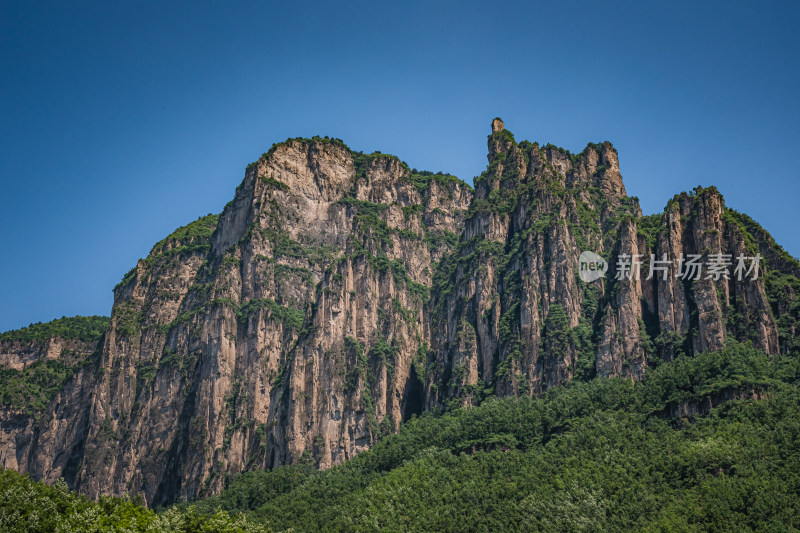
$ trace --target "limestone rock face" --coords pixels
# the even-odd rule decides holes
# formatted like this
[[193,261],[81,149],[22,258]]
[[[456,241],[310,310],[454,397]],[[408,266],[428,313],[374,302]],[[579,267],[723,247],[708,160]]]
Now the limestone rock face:
[[[68,380],[41,417],[4,408],[0,412],[0,463],[49,481],[64,477],[69,485],[95,498],[102,494],[141,494],[149,505],[160,505],[219,492],[227,474],[312,459],[321,469],[336,465],[369,448],[383,434],[396,431],[402,421],[427,409],[476,404],[488,395],[534,395],[573,379],[613,376],[642,379],[650,362],[718,348],[732,339],[750,341],[770,355],[794,347],[800,268],[753,220],[726,208],[716,188],[701,189],[673,197],[662,214],[645,217],[622,183],[617,152],[610,143],[590,144],[579,154],[515,139],[497,118],[488,139],[488,169],[475,180],[475,190],[452,176],[413,171],[392,155],[355,153],[336,139],[295,139],[280,143],[248,167],[234,197],[219,216],[205,216],[159,242],[115,290],[110,324],[99,346],[79,348],[59,339],[40,345],[0,344],[0,366],[18,370],[33,362],[83,348],[88,362]],[[705,259],[716,253],[765,257],[759,279],[681,279],[674,263],[661,275],[648,276],[652,256],[673,261],[696,253]],[[589,283],[579,278],[579,255],[587,249],[601,255],[610,266],[605,277]],[[624,267],[625,257],[642,262],[639,276]]]
[[[291,463],[308,454],[322,469],[340,463],[368,448],[381,434],[395,431],[402,420],[422,410],[423,388],[414,366],[430,335],[426,305],[435,262],[451,249],[473,195],[470,186],[445,175],[414,174],[394,156],[354,154],[340,142],[321,139],[283,142],[249,167],[235,197],[216,221],[200,220],[157,245],[127,284],[117,289],[111,323],[102,352],[103,377],[92,394],[84,455],[74,485],[93,497],[106,493],[140,493],[153,505],[218,492],[227,473]],[[192,225],[215,224],[203,242],[189,236],[200,232]]]
[[92,353],[95,347],[91,344],[74,339],[65,339],[58,337],[53,337],[43,342],[31,341],[0,341],[0,367],[18,370],[23,369],[39,361],[58,360],[64,355],[73,359],[82,358]]
[[[74,370],[71,376],[42,412],[28,412],[22,408],[6,405],[0,407],[0,466],[13,469],[52,484],[61,476],[69,483],[74,482],[75,470],[82,456],[81,446],[87,430],[89,397],[97,381],[99,346],[97,342],[52,337],[43,341],[0,341],[0,369],[5,380],[10,373],[15,373],[29,369],[46,362],[54,362]],[[35,391],[21,390],[21,394],[34,395]]]
[[[431,301],[432,341],[425,404],[429,408],[475,403],[487,394],[536,394],[576,378],[619,376],[641,380],[650,361],[718,349],[730,339],[749,341],[769,355],[780,352],[779,333],[773,310],[778,302],[797,301],[791,284],[782,283],[783,293],[768,298],[766,282],[779,276],[796,276],[797,264],[752,220],[726,208],[720,194],[713,187],[675,196],[662,215],[643,216],[635,198],[628,197],[620,175],[618,155],[609,143],[590,144],[578,155],[554,147],[515,141],[507,130],[494,128],[488,140],[489,167],[476,181],[475,198],[466,217],[464,232],[455,252],[440,265]],[[589,284],[578,278],[578,258],[585,249],[601,254],[610,264],[607,276]],[[705,265],[720,253],[728,259],[727,275],[716,276],[704,269],[695,280],[682,276],[681,259],[694,256]],[[758,279],[736,277],[736,257],[755,257],[760,250],[765,259]],[[464,349],[465,331],[475,340],[473,351]],[[793,317],[783,345],[794,338]]]
[[[674,268],[668,278],[657,281],[653,292],[657,301],[659,330],[664,335],[683,336],[693,352],[714,350],[723,346],[728,336],[741,340],[748,340],[768,354],[779,353],[778,330],[766,292],[765,281],[769,270],[791,274],[796,271],[791,262],[783,263],[768,257],[774,253],[766,245],[760,275],[755,281],[752,275],[737,276],[735,272],[738,257],[753,257],[761,252],[752,235],[740,222],[741,215],[725,208],[723,197],[714,188],[698,189],[691,195],[684,193],[675,197],[670,201],[662,218],[662,227],[655,246],[657,256],[673,259]],[[729,279],[717,277],[706,269],[696,280],[680,280],[677,269],[678,258],[699,255],[706,259],[717,254],[727,255],[731,263]]]

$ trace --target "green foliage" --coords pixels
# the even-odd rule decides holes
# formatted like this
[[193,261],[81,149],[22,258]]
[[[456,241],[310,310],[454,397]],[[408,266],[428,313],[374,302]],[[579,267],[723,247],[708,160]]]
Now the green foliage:
[[798,361],[794,358],[781,358],[771,359],[759,355],[750,345],[729,341],[729,346],[720,351],[702,354],[692,357],[683,355],[668,364],[663,364],[648,374],[647,382],[646,399],[652,409],[660,409],[670,404],[708,399],[727,390],[761,391],[776,388],[781,381],[793,382],[797,377]]
[[136,365],[137,374],[137,378],[141,380],[146,383],[152,382],[155,378],[156,372],[156,368],[154,364],[150,363],[140,363]]
[[377,217],[388,209],[390,205],[384,204],[378,204],[367,201],[358,200],[358,199],[350,197],[345,197],[338,202],[342,204],[352,206],[357,209],[358,213],[362,215]]
[[5,341],[34,342],[43,343],[52,338],[72,339],[90,343],[97,342],[109,326],[109,318],[102,316],[76,316],[74,317],[64,317],[45,323],[38,322],[21,329],[0,333],[0,342]]
[[459,236],[455,233],[445,230],[440,231],[431,231],[427,232],[426,238],[431,251],[435,252],[438,251],[447,251],[455,249],[456,245],[458,244]]
[[573,334],[569,324],[569,319],[563,306],[559,303],[555,303],[550,305],[547,316],[545,320],[544,335],[543,337],[548,353],[569,353],[574,343]]
[[392,298],[392,308],[395,314],[399,316],[405,323],[410,323],[412,319],[415,315],[414,311],[407,309],[398,298]]
[[295,276],[299,277],[305,284],[311,284],[313,280],[312,272],[308,269],[303,267],[298,267],[281,263],[277,263],[274,267],[274,277],[276,281],[281,281],[291,279]]
[[222,266],[231,267],[238,269],[241,264],[241,260],[238,258],[231,255],[226,255],[221,262]]
[[102,497],[96,503],[74,492],[69,491],[65,483],[60,480],[51,486],[36,482],[13,471],[0,468],[0,530],[7,533],[96,532],[189,533],[265,533],[271,531],[268,527],[254,524],[241,515],[233,517],[224,511],[204,515],[192,506],[183,509],[172,508],[161,513],[146,509],[140,503],[127,498]]
[[266,473],[261,471],[246,472],[236,477],[226,490],[218,496],[191,504],[180,504],[179,508],[186,509],[193,505],[200,511],[209,512],[214,512],[216,507],[240,511],[254,511],[275,498],[289,492],[308,481],[317,471],[312,462],[304,461],[296,465],[290,466],[280,466]]
[[364,354],[364,348],[362,343],[355,338],[351,336],[346,336],[345,341],[346,346],[350,349],[354,350],[357,359],[361,359]]
[[800,280],[795,276],[774,271],[767,271],[765,277],[766,292],[772,306],[778,329],[781,353],[800,353]]
[[260,178],[266,185],[285,191],[289,191],[289,186],[285,183],[270,176],[270,177],[261,176]]
[[151,264],[160,257],[168,255],[174,255],[199,251],[208,251],[211,247],[211,237],[217,226],[219,215],[208,214],[187,225],[177,229],[164,239],[158,242],[152,249],[146,261]]
[[116,328],[119,333],[133,340],[141,332],[141,323],[143,318],[143,314],[141,309],[138,305],[131,301],[127,301],[119,304],[113,313],[116,320]]
[[654,214],[645,216],[637,220],[637,233],[644,237],[646,243],[653,251],[655,248],[656,240],[659,233],[663,226],[662,223],[662,214]]
[[[758,246],[754,237],[750,230],[755,226],[760,228],[751,218],[732,209],[727,208],[722,214],[722,218],[725,223],[737,229],[739,234],[744,240],[747,251],[752,255],[758,254]],[[783,251],[782,247],[780,250]]]
[[351,197],[345,197],[338,203],[350,206],[356,210],[355,219],[362,230],[369,230],[372,237],[384,248],[391,246],[392,242],[391,235],[397,235],[404,238],[411,239],[420,239],[419,235],[409,230],[395,228],[388,225],[381,217],[390,206],[386,204],[378,204],[366,201],[362,201]]
[[183,360],[183,356],[178,352],[167,347],[165,347],[161,358],[159,361],[159,368],[168,367],[180,367]]
[[513,144],[516,144],[515,138],[511,132],[506,129],[504,129],[498,132],[494,132],[488,136],[491,139],[499,139],[507,141]]
[[501,315],[499,326],[499,336],[502,341],[508,341],[512,339],[514,335],[513,326],[519,322],[519,311],[520,303],[517,301]]
[[45,361],[38,361],[21,370],[5,368],[0,368],[0,405],[12,408],[31,416],[39,416],[46,410],[55,396],[80,365],[71,366],[60,360],[49,360]]
[[354,259],[360,258],[364,258],[371,267],[378,271],[383,272],[390,271],[396,283],[405,285],[409,292],[417,296],[423,301],[427,300],[429,293],[429,287],[412,280],[403,262],[397,259],[390,259],[382,250],[378,256],[370,253],[361,242],[351,236],[349,243],[351,250],[350,257]]
[[[313,264],[323,264],[331,261],[337,256],[339,251],[337,247],[330,245],[304,245],[293,239],[286,233],[280,230],[272,229],[261,229],[261,234],[271,242],[275,258],[284,257],[299,259],[305,259]],[[271,261],[273,259],[261,255],[258,259]]]
[[403,206],[402,209],[404,215],[404,219],[407,220],[415,215],[420,214],[424,211],[424,206],[421,204],[414,204],[409,206]]
[[273,247],[273,254],[277,257],[306,258],[306,253],[302,245],[298,242],[294,240],[285,232],[269,230],[262,230],[262,234],[269,239]]
[[[311,531],[471,531],[790,530],[800,528],[800,452],[796,437],[800,430],[800,395],[797,389],[800,368],[795,357],[768,357],[746,345],[734,345],[720,352],[664,363],[640,384],[621,379],[598,379],[551,389],[541,398],[489,399],[477,407],[458,409],[438,416],[427,414],[404,423],[399,434],[384,437],[373,448],[340,466],[324,471],[311,470],[306,464],[238,476],[221,495],[195,503],[201,512],[239,511],[278,530]],[[730,400],[695,418],[678,423],[662,418],[661,409],[671,401],[696,401],[707,405],[719,391],[731,387],[760,387],[765,399]],[[552,322],[560,322],[558,311],[551,310]]]
[[553,144],[548,142],[548,143],[544,145],[541,149],[543,151],[552,151],[557,152],[568,157],[572,160],[574,155],[570,151],[562,147]]
[[362,179],[366,177],[367,169],[370,165],[381,161],[385,162],[394,161],[398,163],[402,168],[409,172],[410,171],[406,163],[402,162],[398,157],[390,154],[386,154],[376,151],[370,154],[367,154],[363,152],[357,152],[351,151],[352,156],[353,156],[357,179]]
[[388,343],[383,338],[379,338],[375,345],[371,347],[369,355],[371,359],[376,360],[384,364],[393,371],[392,361],[393,363],[395,355],[395,348]]
[[256,299],[251,299],[240,307],[237,316],[240,322],[245,322],[251,313],[258,309],[270,309],[272,319],[281,321],[293,330],[298,331],[302,328],[305,318],[305,312],[300,309],[278,305],[274,300],[266,298],[260,298]]
[[446,189],[456,186],[462,187],[468,190],[473,190],[471,186],[455,176],[440,172],[435,173],[428,171],[418,171],[412,168],[410,178],[419,192],[423,195],[427,193],[432,183],[436,183]]
[[594,143],[590,142],[584,150],[585,154],[589,149],[593,149],[595,151],[599,154],[602,154],[603,150],[603,144],[602,142]]
[[134,279],[135,279],[138,268],[139,267],[135,266],[129,270],[124,276],[120,282],[116,286],[115,284],[114,290],[123,287],[127,286]]
[[[751,251],[760,248],[783,264],[796,271],[800,270],[800,261],[791,255],[777,243],[771,235],[759,224],[749,216],[729,208],[722,214],[725,221],[736,223],[745,238],[748,250]],[[780,264],[769,265],[775,268],[779,268]],[[760,246],[756,245],[756,238]]]
[[582,286],[583,297],[582,302],[582,311],[578,325],[572,329],[572,338],[578,354],[577,366],[575,370],[574,379],[587,380],[595,376],[596,345],[593,324],[598,312],[600,296],[600,288],[592,284],[579,283],[578,286]]

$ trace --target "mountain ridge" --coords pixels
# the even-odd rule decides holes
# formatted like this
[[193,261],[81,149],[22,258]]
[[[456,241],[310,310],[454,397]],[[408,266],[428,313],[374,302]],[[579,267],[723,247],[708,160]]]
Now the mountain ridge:
[[[153,506],[219,492],[228,474],[295,463],[308,456],[319,469],[336,465],[371,447],[380,436],[397,431],[401,422],[419,413],[479,403],[488,396],[532,396],[572,380],[616,376],[640,380],[650,368],[679,356],[719,350],[731,340],[748,341],[769,355],[795,350],[800,266],[752,219],[728,209],[713,186],[673,196],[662,214],[643,217],[636,198],[627,196],[612,143],[590,144],[579,154],[515,139],[496,118],[488,139],[488,166],[472,187],[453,176],[414,171],[393,155],[352,152],[339,138],[288,139],[249,165],[233,199],[219,215],[208,215],[180,228],[158,243],[114,289],[115,303],[95,361],[78,368],[36,419],[3,407],[0,424],[6,436],[0,448],[0,464],[51,482],[60,477],[87,495],[137,493]],[[737,280],[613,279],[620,255],[711,254],[762,254],[766,275],[750,283]],[[611,265],[607,278],[590,285],[578,279],[578,254],[591,248]]]

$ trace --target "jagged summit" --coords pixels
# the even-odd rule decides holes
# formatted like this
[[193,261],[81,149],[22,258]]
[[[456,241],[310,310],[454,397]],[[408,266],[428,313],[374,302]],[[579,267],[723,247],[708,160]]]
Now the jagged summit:
[[492,133],[497,133],[503,130],[504,128],[504,122],[499,117],[495,117],[497,118],[494,118],[491,125]]
[[[747,341],[770,355],[796,348],[800,267],[752,219],[728,209],[712,187],[673,198],[662,214],[645,217],[622,183],[617,152],[610,143],[590,144],[578,155],[551,145],[518,142],[497,118],[488,139],[489,164],[472,187],[450,175],[416,171],[390,154],[353,152],[338,138],[291,139],[277,144],[246,169],[243,181],[221,214],[205,216],[164,238],[117,286],[110,322],[93,358],[87,358],[34,416],[9,407],[0,411],[0,463],[52,482],[59,477],[88,495],[139,493],[153,506],[220,491],[228,474],[307,460],[324,469],[359,454],[408,418],[423,411],[477,404],[490,395],[533,395],[574,379],[615,376],[639,379],[662,360],[721,347],[731,339]],[[674,259],[696,253],[705,259],[715,253],[763,255],[763,276],[757,279],[681,279],[675,263],[663,278],[617,276],[619,258],[639,256],[648,268],[650,255]],[[579,277],[579,256],[589,250],[609,263],[607,275],[588,284]]]

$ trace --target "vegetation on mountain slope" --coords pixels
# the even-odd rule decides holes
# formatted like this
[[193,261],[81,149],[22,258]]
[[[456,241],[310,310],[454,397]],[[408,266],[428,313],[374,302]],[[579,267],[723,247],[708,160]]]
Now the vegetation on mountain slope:
[[80,368],[96,359],[91,357],[96,351],[96,346],[109,325],[109,318],[101,316],[76,316],[57,319],[47,323],[35,323],[21,329],[0,333],[0,342],[33,345],[30,349],[44,355],[45,345],[52,339],[77,342],[61,349],[58,359],[40,359],[27,364],[23,369],[0,367],[0,406],[7,407],[31,416],[39,416],[47,409],[53,399],[68,381]]
[[21,370],[0,368],[0,406],[9,407],[31,416],[37,416],[42,414],[67,381],[85,361],[72,365],[68,364],[61,360],[50,360],[46,361],[38,361]]
[[200,514],[193,507],[185,510],[171,509],[158,514],[126,498],[103,497],[96,503],[68,489],[62,480],[51,486],[36,482],[13,471],[0,468],[0,530],[9,533],[73,533],[113,531],[117,532],[182,533],[216,532],[223,533],[265,533],[270,530],[265,526],[252,524],[244,516],[230,517],[224,510],[213,514]]
[[[220,495],[197,502],[194,508],[211,514],[219,509],[243,513],[278,530],[313,531],[373,531],[377,530],[476,531],[771,530],[790,530],[800,527],[800,404],[798,359],[788,356],[769,358],[746,345],[735,343],[722,351],[679,359],[659,366],[640,384],[613,377],[553,388],[540,399],[489,399],[480,406],[412,419],[395,435],[384,438],[373,449],[336,468],[320,472],[308,461],[270,471],[245,473],[235,478]],[[675,406],[698,411],[696,417],[675,419],[666,414]]]
[[23,328],[0,333],[0,342],[5,341],[32,342],[44,343],[53,338],[72,339],[87,342],[95,342],[102,336],[108,326],[109,318],[104,316],[92,316],[86,317],[77,316],[73,317],[64,317],[45,323],[37,322]]
[[[341,151],[335,138],[288,142],[288,148],[246,175],[255,190],[226,207],[218,254],[209,252],[219,217],[211,214],[173,232],[131,270],[115,290],[113,322],[102,358],[91,356],[97,343],[77,354],[90,366],[78,368],[75,356],[45,361],[44,351],[22,344],[1,374],[0,402],[40,418],[34,425],[10,409],[2,429],[4,464],[53,479],[59,475],[88,495],[137,493],[153,507],[224,492],[156,515],[124,499],[87,502],[59,487],[56,495],[24,478],[6,477],[11,496],[0,502],[0,529],[39,527],[40,516],[21,507],[15,491],[74,502],[54,507],[42,500],[48,530],[153,530],[167,516],[174,530],[225,530],[231,515],[278,530],[310,531],[417,530],[772,530],[798,527],[798,338],[800,267],[755,222],[728,209],[714,187],[676,196],[663,214],[641,217],[637,199],[625,195],[613,146],[592,144],[579,156],[550,145],[517,144],[509,132],[490,135],[490,167],[478,180],[475,201],[453,176],[413,170],[392,155]],[[616,283],[611,273],[604,289],[581,285],[568,259],[594,248],[612,265],[623,250],[648,253],[666,248],[664,222],[676,220],[673,255],[731,249],[764,255],[763,277],[755,287],[736,283],[657,285]],[[305,187],[333,187],[325,191],[327,221],[321,224]],[[688,329],[659,311],[665,303],[685,310]],[[291,462],[295,465],[237,475],[233,473]],[[58,428],[70,426],[86,429],[66,439]],[[332,239],[331,228],[345,228],[349,239]],[[294,161],[310,161],[307,171],[292,173]],[[76,526],[85,512],[100,521]]]
[[[384,437],[374,448],[337,467],[319,472],[306,456],[296,465],[238,475],[220,495],[153,513],[126,499],[102,498],[97,504],[67,490],[63,482],[50,487],[9,471],[0,471],[0,529],[7,531],[265,531],[270,529],[301,531],[630,531],[778,531],[800,528],[800,363],[795,356],[768,357],[745,344],[734,343],[725,349],[662,364],[639,383],[617,378],[599,379],[552,388],[542,398],[490,398],[478,406],[413,418],[395,435]],[[696,416],[673,418],[668,413],[676,407]]]

